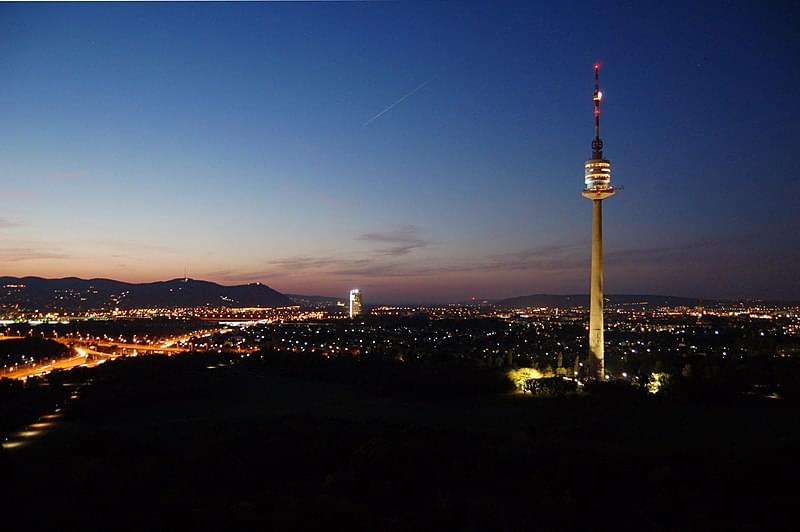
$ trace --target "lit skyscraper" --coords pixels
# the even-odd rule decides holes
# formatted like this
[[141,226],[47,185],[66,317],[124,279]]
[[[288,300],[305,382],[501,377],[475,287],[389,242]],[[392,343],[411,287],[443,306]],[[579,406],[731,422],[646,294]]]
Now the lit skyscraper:
[[593,94],[594,108],[595,136],[592,142],[592,158],[585,163],[585,185],[582,195],[592,201],[593,210],[590,307],[589,342],[589,368],[592,376],[600,379],[604,378],[604,335],[603,312],[604,301],[603,280],[602,204],[603,200],[615,194],[615,190],[611,183],[611,162],[603,157],[603,143],[600,137],[600,119],[602,94],[599,84],[599,65],[595,65],[595,86]]
[[349,314],[350,318],[356,317],[362,314],[362,300],[360,290],[356,288],[351,290],[349,294]]

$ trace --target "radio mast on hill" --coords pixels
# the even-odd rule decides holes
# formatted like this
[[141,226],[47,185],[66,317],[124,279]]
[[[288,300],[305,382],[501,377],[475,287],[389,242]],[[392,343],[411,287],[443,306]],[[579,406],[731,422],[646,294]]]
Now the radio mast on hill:
[[604,301],[603,280],[602,205],[602,201],[615,194],[615,190],[611,183],[611,161],[603,158],[603,143],[600,137],[600,121],[602,94],[599,84],[599,64],[594,64],[595,86],[593,94],[595,135],[592,144],[592,158],[585,163],[585,185],[582,196],[592,201],[592,245],[590,307],[589,342],[589,368],[592,376],[600,379],[604,379],[604,335],[603,312]]

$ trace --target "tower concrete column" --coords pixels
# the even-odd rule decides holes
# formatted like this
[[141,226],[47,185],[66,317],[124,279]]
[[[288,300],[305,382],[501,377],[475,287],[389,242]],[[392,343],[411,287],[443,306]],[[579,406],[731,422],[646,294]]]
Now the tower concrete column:
[[604,379],[604,344],[603,301],[604,296],[603,287],[603,252],[602,229],[602,200],[594,199],[592,213],[592,246],[591,269],[589,342],[589,350],[590,354],[589,367],[591,375],[599,379]]

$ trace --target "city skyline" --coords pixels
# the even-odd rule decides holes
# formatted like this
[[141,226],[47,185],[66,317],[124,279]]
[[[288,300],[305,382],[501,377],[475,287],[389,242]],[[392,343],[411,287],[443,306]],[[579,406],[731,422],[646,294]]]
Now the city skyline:
[[[0,266],[4,275],[119,279],[139,283],[188,276],[228,284],[262,282],[284,293],[343,295],[358,285],[372,301],[449,301],[543,293],[586,293],[590,260],[589,214],[578,190],[589,140],[587,79],[596,60],[603,65],[608,157],[615,161],[615,183],[626,187],[606,214],[606,292],[663,294],[715,298],[800,299],[796,237],[798,183],[792,179],[793,150],[799,139],[800,107],[791,90],[800,79],[789,7],[768,9],[735,3],[723,11],[687,4],[596,10],[580,5],[543,9],[521,4],[364,4],[313,5],[0,5],[0,65],[8,76],[0,86],[0,167],[5,199],[0,220]],[[607,40],[596,41],[589,27],[615,28]]]

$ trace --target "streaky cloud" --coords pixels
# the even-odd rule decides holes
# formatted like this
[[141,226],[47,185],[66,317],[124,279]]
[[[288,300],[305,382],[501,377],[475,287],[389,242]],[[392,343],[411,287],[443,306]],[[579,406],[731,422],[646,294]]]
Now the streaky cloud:
[[384,232],[372,232],[359,235],[355,239],[360,241],[375,242],[383,245],[375,250],[380,255],[398,256],[405,255],[416,249],[426,247],[432,243],[420,236],[418,227],[411,225],[402,225],[393,230]]
[[38,260],[46,260],[67,259],[71,258],[70,255],[56,251],[43,250],[35,248],[4,248],[0,250],[0,262],[18,262]]

